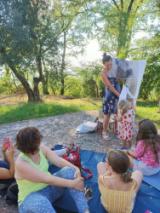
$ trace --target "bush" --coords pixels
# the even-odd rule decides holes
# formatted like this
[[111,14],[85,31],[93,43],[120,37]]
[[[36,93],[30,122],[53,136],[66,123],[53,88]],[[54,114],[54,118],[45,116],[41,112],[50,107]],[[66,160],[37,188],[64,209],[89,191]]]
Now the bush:
[[82,95],[82,85],[81,81],[78,77],[72,76],[67,76],[65,79],[65,95],[68,96],[74,97],[76,98],[80,98]]
[[20,93],[24,93],[24,89],[20,83],[19,84],[15,84],[13,80],[10,75],[3,75],[0,79],[0,94],[10,95],[11,94]]

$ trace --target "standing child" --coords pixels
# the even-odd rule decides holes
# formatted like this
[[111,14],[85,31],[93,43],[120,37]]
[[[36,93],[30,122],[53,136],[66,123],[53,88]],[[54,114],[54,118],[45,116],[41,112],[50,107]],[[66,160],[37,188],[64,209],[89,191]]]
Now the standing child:
[[129,155],[134,158],[133,163],[133,169],[136,170],[138,170],[137,169],[142,171],[144,175],[148,176],[153,175],[159,172],[160,170],[160,137],[158,134],[156,127],[153,122],[148,119],[145,119],[139,122],[139,128],[137,138],[137,144],[134,151],[132,152],[128,152]]
[[109,152],[107,163],[102,163],[104,162],[99,163],[97,167],[98,171],[98,180],[99,188],[101,195],[101,200],[102,204],[107,211],[109,213],[131,213],[133,209],[136,196],[137,193],[142,181],[143,176],[141,172],[140,171],[136,171],[132,173],[129,170],[130,165],[130,161],[129,158],[125,152],[118,150],[113,150]]
[[134,131],[134,121],[135,115],[131,102],[130,102],[126,100],[122,100],[119,102],[118,109],[118,113],[117,120],[118,126],[117,124],[118,132],[118,137],[123,143],[123,148],[130,148],[131,146],[131,142],[133,137]]

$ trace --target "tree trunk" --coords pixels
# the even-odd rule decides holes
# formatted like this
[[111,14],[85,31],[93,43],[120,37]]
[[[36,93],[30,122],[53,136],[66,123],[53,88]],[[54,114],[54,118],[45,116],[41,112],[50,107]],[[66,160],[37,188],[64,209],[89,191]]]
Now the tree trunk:
[[160,113],[160,97],[158,97],[158,113]]
[[44,72],[44,76],[42,84],[43,92],[44,95],[49,95],[48,86],[48,72],[45,66],[45,63],[43,59],[43,64],[44,70],[43,68]]
[[97,83],[95,81],[96,93],[96,98],[100,97],[99,96],[99,89]]
[[49,95],[48,86],[48,85],[47,81],[45,81],[42,86],[43,88],[43,94],[45,95]]
[[61,64],[60,77],[61,85],[60,94],[63,95],[64,95],[64,75],[65,63],[66,49],[66,43],[67,45],[66,38],[66,32],[64,32],[63,43],[63,49],[62,60]]
[[60,94],[63,95],[64,95],[64,80],[62,76],[61,77],[61,85]]
[[12,64],[9,60],[8,63],[8,65],[14,74],[21,83],[23,86],[27,94],[28,98],[28,102],[36,102],[41,101],[39,93],[38,87],[37,85],[35,89],[34,90],[34,92],[31,88],[29,84],[23,75],[20,74],[17,70]]
[[56,93],[54,88],[51,84],[51,89],[53,94],[56,95]]
[[40,78],[35,78],[33,79],[34,83],[34,86],[33,91],[34,97],[36,102],[40,102],[41,101],[40,97],[39,90],[38,86],[40,81]]
[[133,17],[130,18],[130,14],[124,13],[126,12],[121,12],[120,17],[119,27],[118,44],[117,54],[118,58],[124,59],[127,58],[128,54],[128,52],[130,45],[132,29],[133,25],[133,21],[130,19],[133,19]]
[[[36,91],[37,89],[37,82],[39,85],[39,82],[42,82],[43,93],[44,95],[49,94],[47,86],[47,83],[44,75],[43,72],[42,64],[41,51],[40,51],[39,55],[37,55],[36,59],[37,67],[39,74],[39,78],[35,78],[34,81]],[[37,91],[38,93],[40,92],[38,91]]]
[[118,58],[124,59],[127,58],[130,45],[131,39],[132,31],[134,24],[134,23],[136,19],[136,14],[139,7],[143,4],[143,0],[139,1],[141,2],[137,2],[134,0],[130,0],[128,7],[126,10],[127,11],[124,11],[123,4],[121,4],[121,10],[118,6],[118,11],[117,11],[119,15],[119,28],[118,43],[117,54]]

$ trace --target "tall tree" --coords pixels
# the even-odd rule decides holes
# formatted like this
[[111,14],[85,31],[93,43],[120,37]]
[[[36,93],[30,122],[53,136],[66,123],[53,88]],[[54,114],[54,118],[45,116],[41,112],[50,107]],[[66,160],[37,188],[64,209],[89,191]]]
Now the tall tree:
[[101,44],[102,48],[102,50],[106,50],[111,51],[116,54],[119,58],[126,58],[128,55],[128,53],[130,46],[132,35],[133,30],[136,23],[136,21],[139,15],[138,12],[141,7],[146,0],[113,0],[107,1],[109,0],[100,1],[102,0],[97,0],[90,7],[90,11],[95,14],[95,28],[96,26],[95,32]]
[[[46,6],[43,1],[29,1],[25,0],[21,1],[15,0],[11,1],[7,1],[1,0],[0,5],[1,9],[2,7],[0,21],[1,21],[0,40],[1,38],[0,45],[0,58],[1,64],[5,64],[9,67],[20,82],[23,86],[28,96],[28,101],[40,101],[39,87],[39,82],[42,81],[43,76],[42,71],[42,67],[41,63],[40,56],[42,49],[41,40],[37,34],[37,30],[40,26],[39,25],[40,7],[42,8]],[[29,72],[32,77],[32,82],[28,81],[25,74]]]
[[[48,93],[46,85],[47,85],[47,79],[45,75],[46,71],[43,66],[43,62],[46,57],[53,57],[58,54],[58,41],[61,34],[67,26],[62,27],[59,19],[52,15],[52,7],[50,10],[50,2],[43,0],[21,0],[23,1],[13,0],[14,1],[8,0],[9,1],[2,0],[0,3],[2,10],[0,19],[1,23],[0,38],[0,58],[1,64],[5,64],[9,66],[9,67],[17,78],[22,84],[28,96],[28,101],[40,101],[39,87],[39,83],[42,82],[43,89],[43,93]],[[25,77],[29,75],[30,76],[29,80]]]
[[[85,14],[86,6],[91,0],[85,0],[65,1],[61,0],[57,1],[55,0],[53,4],[53,15],[54,17],[58,22],[60,26],[61,31],[62,31],[60,39],[61,47],[61,62],[59,70],[59,77],[61,86],[60,87],[60,94],[63,95],[64,95],[65,81],[65,72],[64,74],[66,67],[66,53],[68,45],[71,41],[71,30],[73,33],[73,29],[75,31],[77,30],[75,26],[74,27],[71,25],[77,25],[76,21],[75,20],[79,15],[83,15]],[[81,35],[79,34],[78,36],[80,37]],[[77,41],[79,39],[78,37]],[[73,27],[74,29],[71,28]]]

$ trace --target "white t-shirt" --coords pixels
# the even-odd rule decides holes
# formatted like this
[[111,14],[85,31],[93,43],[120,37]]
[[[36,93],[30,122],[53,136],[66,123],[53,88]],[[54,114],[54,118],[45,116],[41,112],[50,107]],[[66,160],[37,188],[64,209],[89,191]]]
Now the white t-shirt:
[[129,89],[126,85],[123,85],[123,87],[119,97],[119,101],[123,100],[127,100],[127,96],[128,96],[132,99],[133,99],[135,103],[135,98],[132,94]]

